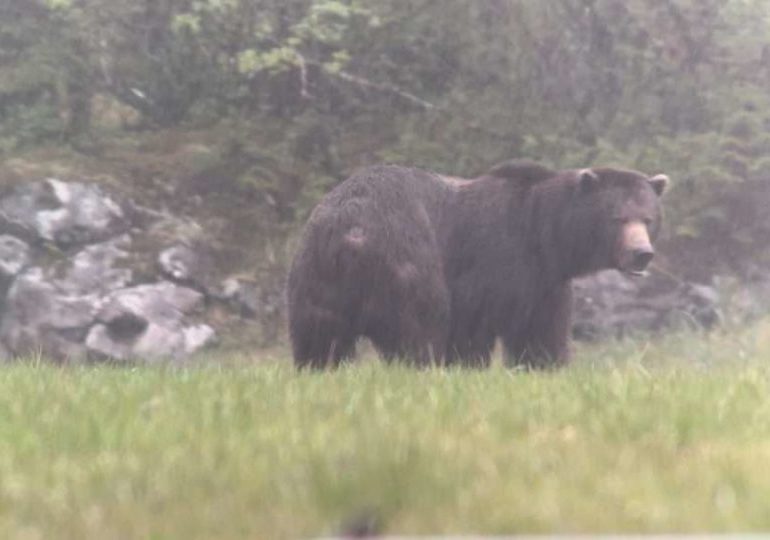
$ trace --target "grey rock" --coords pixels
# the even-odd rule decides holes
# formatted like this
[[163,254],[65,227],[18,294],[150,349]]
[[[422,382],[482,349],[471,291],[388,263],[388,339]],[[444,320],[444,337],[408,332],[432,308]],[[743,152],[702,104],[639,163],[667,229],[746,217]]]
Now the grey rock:
[[118,316],[128,313],[138,316],[142,316],[153,321],[166,321],[177,322],[185,315],[191,313],[202,305],[203,295],[197,291],[165,281],[153,284],[148,284],[117,290],[111,293],[105,302],[98,316],[99,320],[108,322]]
[[704,285],[682,282],[663,275],[656,274],[644,279],[629,278],[615,271],[607,271],[574,281],[575,305],[573,324],[573,334],[576,339],[588,341],[610,338],[618,338],[641,333],[651,333],[683,326],[710,329],[721,321],[721,298],[715,288]]
[[241,316],[248,318],[253,318],[258,314],[266,310],[271,310],[274,308],[262,301],[262,295],[260,289],[256,284],[249,280],[245,280],[234,277],[229,277],[223,281],[218,290],[218,298],[227,302],[238,311]]
[[193,276],[196,259],[196,254],[189,246],[178,245],[166,249],[159,254],[159,264],[162,270],[171,278],[177,280],[189,280]]
[[197,291],[168,282],[161,282],[156,284],[144,285],[114,291],[105,300],[97,316],[98,323],[91,330],[86,339],[86,345],[92,354],[123,360],[134,358],[157,359],[180,358],[211,342],[215,332],[205,325],[189,326],[185,324],[186,317],[201,307],[204,296]]
[[200,325],[191,326],[184,328],[183,332],[184,336],[184,350],[185,354],[192,354],[214,342],[216,338],[216,334],[213,328],[205,324],[198,324]]
[[102,241],[126,231],[130,225],[121,207],[97,186],[73,182],[69,183],[50,178],[42,181],[19,184],[8,196],[0,200],[0,220],[12,234],[30,240],[43,240],[52,242],[64,247]]
[[139,334],[129,339],[123,334],[118,334],[114,332],[110,324],[97,324],[89,332],[85,343],[92,358],[106,358],[120,360],[142,359],[151,361],[156,360],[180,358],[184,351],[184,337],[181,328],[171,328],[151,323],[147,323]]
[[88,356],[119,359],[140,358],[181,358],[210,343],[214,338],[214,330],[205,325],[189,325],[185,319],[202,307],[203,296],[200,292],[168,282],[127,287],[132,278],[131,271],[114,266],[128,254],[124,248],[131,246],[129,237],[119,237],[112,241],[86,247],[58,267],[28,269],[20,274],[9,288],[0,324],[0,340],[12,355],[21,356],[40,352],[58,360],[82,359]]
[[33,267],[19,274],[8,290],[0,323],[0,341],[15,355],[28,355],[39,351],[59,360],[85,357],[86,349],[83,342],[101,307],[104,295],[114,288],[124,286],[131,281],[131,271],[113,266],[127,253],[121,249],[130,243],[129,237],[120,237],[112,241],[87,247],[68,259],[46,269]]
[[0,217],[3,223],[3,228],[15,236],[30,240],[40,238],[36,220],[39,211],[60,208],[61,204],[56,199],[48,183],[37,181],[35,182],[26,182],[18,186],[8,195],[0,199]]
[[258,340],[265,345],[273,344],[280,339],[285,323],[285,305],[284,284],[282,276],[263,277],[258,282],[252,278],[232,276],[223,281],[218,289],[217,295],[210,295],[214,298],[225,303],[231,312],[235,313],[243,319],[253,319],[256,324],[255,328],[262,337]]
[[[0,228],[10,233],[0,237],[0,301],[4,304],[0,319],[0,361],[10,357],[40,353],[59,360],[89,358],[182,358],[214,342],[217,336],[213,328],[194,320],[203,311],[205,295],[213,295],[219,285],[213,276],[215,254],[208,248],[203,228],[193,220],[179,218],[164,211],[155,211],[127,203],[124,208],[98,186],[82,183],[47,179],[17,185],[10,193],[0,199]],[[156,282],[161,274],[173,281]],[[247,298],[243,290],[238,297]]]
[[0,235],[0,279],[8,279],[15,276],[30,264],[30,250],[29,245],[17,238],[9,235]]
[[39,268],[31,268],[16,279],[7,296],[5,314],[15,309],[14,317],[25,324],[34,321],[56,328],[69,328],[86,326],[93,318],[97,308],[97,295],[74,295],[62,294],[55,284],[47,279],[43,271]]
[[85,356],[85,349],[81,343],[98,309],[98,297],[94,295],[72,295],[63,293],[52,283],[47,280],[43,271],[39,268],[31,268],[16,279],[8,291],[0,324],[0,340],[13,355],[28,355],[40,352],[59,360],[81,358]]
[[127,259],[130,255],[128,251],[131,245],[131,238],[127,235],[123,235],[107,242],[91,245],[81,250],[66,262],[62,277],[57,280],[57,284],[61,289],[74,294],[105,294],[110,291],[126,287],[132,281],[133,273],[129,268],[123,268],[119,266],[122,260]]
[[158,263],[164,275],[173,281],[192,286],[199,290],[209,293],[215,289],[216,284],[213,277],[213,255],[204,246],[185,243],[179,243],[163,250],[158,257]]

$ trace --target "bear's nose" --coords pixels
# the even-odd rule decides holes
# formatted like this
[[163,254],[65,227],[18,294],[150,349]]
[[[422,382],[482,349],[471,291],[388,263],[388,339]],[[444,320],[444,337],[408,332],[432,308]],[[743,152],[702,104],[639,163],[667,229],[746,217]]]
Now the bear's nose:
[[654,252],[652,248],[641,248],[633,251],[633,255],[632,264],[633,268],[637,270],[644,270],[649,264],[654,257]]

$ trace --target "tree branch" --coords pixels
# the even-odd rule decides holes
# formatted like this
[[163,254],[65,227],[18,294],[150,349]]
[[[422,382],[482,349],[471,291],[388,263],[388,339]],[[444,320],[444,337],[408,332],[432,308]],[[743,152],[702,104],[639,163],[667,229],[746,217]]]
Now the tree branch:
[[308,90],[308,79],[307,64],[305,58],[300,53],[296,53],[297,62],[298,62],[299,71],[301,88],[300,92],[303,99],[309,99],[313,97]]
[[435,104],[429,102],[411,93],[396,86],[383,83],[376,82],[355,74],[343,70],[337,71],[331,70],[322,63],[305,59],[300,53],[296,52],[303,82],[303,85],[306,84],[306,66],[311,65],[317,67],[328,76],[340,79],[346,82],[351,83],[364,88],[395,96],[402,100],[410,103],[426,110],[432,110],[438,108]]
[[405,101],[427,110],[437,109],[436,105],[425,100],[409,92],[392,85],[378,83],[362,77],[350,73],[346,71],[333,72],[325,69],[324,72],[330,75],[365,88],[393,95]]

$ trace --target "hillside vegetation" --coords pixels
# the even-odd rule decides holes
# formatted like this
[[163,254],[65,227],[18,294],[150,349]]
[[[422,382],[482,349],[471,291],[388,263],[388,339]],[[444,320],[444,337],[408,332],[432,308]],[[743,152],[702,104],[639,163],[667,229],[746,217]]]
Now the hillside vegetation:
[[[97,181],[108,179],[139,198],[159,200],[186,211],[200,203],[209,217],[228,221],[226,240],[250,254],[240,258],[245,271],[257,267],[257,279],[282,272],[292,244],[286,244],[319,196],[359,165],[385,161],[430,167],[455,175],[477,175],[498,161],[518,157],[540,160],[551,166],[621,165],[672,176],[675,186],[667,200],[668,218],[660,264],[680,276],[706,281],[716,273],[748,274],[766,266],[770,226],[766,211],[770,165],[770,103],[766,89],[770,80],[770,0],[575,0],[470,2],[463,0],[175,0],[117,3],[110,0],[1,0],[0,5],[0,159],[74,175],[86,159]],[[14,167],[0,170],[0,185],[19,177]]]

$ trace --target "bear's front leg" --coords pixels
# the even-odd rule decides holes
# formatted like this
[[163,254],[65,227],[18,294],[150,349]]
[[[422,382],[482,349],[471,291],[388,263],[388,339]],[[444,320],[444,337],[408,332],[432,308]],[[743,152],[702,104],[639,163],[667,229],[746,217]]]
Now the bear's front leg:
[[521,366],[532,369],[543,369],[561,367],[569,361],[570,353],[569,342],[571,327],[572,295],[571,282],[559,285],[548,291],[532,308],[530,316],[525,325],[518,330],[513,328],[508,334],[501,337],[505,348],[505,362],[510,367]]

